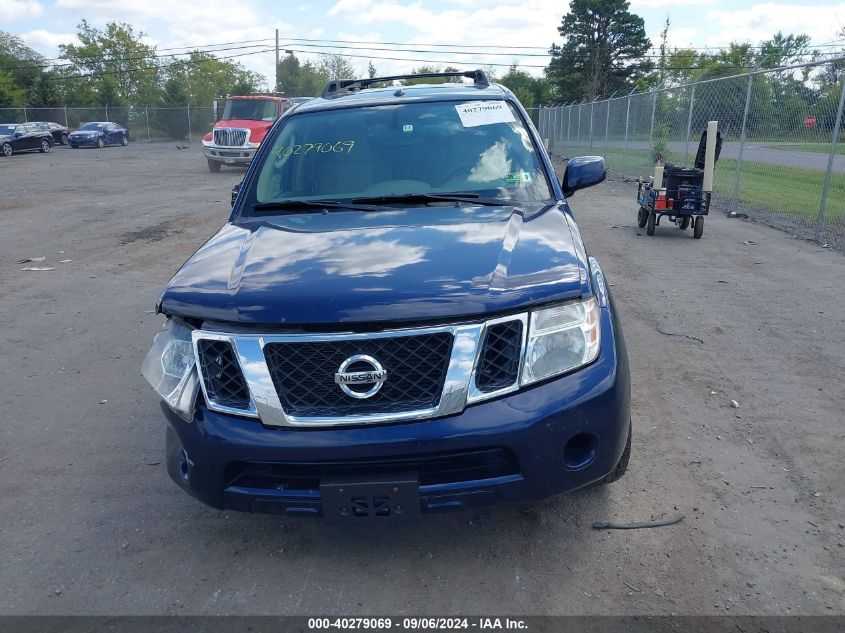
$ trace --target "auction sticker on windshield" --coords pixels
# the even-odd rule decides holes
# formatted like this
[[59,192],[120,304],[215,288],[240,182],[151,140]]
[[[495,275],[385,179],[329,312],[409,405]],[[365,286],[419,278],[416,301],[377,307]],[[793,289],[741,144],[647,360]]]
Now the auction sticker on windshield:
[[460,104],[455,106],[463,126],[466,127],[475,127],[477,126],[511,122],[515,121],[513,113],[505,101],[477,101]]

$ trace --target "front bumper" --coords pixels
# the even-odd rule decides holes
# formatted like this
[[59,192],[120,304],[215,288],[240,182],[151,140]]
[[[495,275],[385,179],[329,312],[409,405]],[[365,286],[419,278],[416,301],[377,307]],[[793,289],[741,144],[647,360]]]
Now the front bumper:
[[[166,456],[169,475],[188,493],[215,508],[294,515],[322,515],[319,476],[365,474],[415,471],[420,478],[419,499],[422,513],[536,500],[584,487],[604,478],[614,470],[625,447],[630,425],[630,385],[628,364],[623,338],[611,309],[602,309],[602,350],[592,365],[563,377],[496,399],[467,407],[461,414],[435,419],[389,425],[318,429],[265,428],[258,420],[214,412],[201,405],[190,424],[162,404],[168,422]],[[563,449],[576,435],[589,441],[585,454],[573,464]],[[469,454],[473,464],[455,465]],[[434,473],[438,463],[450,472]]]
[[98,141],[98,137],[79,137],[69,136],[69,144],[81,146],[86,145],[96,146]]
[[209,160],[220,162],[228,165],[239,164],[246,164],[250,163],[255,155],[257,148],[231,147],[221,147],[213,145],[203,145],[203,154]]

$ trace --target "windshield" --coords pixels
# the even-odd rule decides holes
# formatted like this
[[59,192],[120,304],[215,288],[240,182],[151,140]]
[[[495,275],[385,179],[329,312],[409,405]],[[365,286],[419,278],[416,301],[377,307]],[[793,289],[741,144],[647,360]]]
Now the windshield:
[[247,120],[260,120],[271,121],[276,119],[276,101],[265,99],[231,99],[226,101],[223,117],[224,120],[238,119]]
[[103,123],[87,123],[78,129],[83,130],[97,130],[105,128]]
[[0,125],[0,135],[13,135],[16,130],[16,125]]
[[515,109],[504,101],[456,102],[452,101],[366,107],[310,113],[291,117],[280,130],[253,180],[241,216],[248,216],[255,212],[251,205],[282,200],[346,200],[363,197],[423,194],[465,193],[510,202],[548,201],[551,197],[551,192],[529,133]]

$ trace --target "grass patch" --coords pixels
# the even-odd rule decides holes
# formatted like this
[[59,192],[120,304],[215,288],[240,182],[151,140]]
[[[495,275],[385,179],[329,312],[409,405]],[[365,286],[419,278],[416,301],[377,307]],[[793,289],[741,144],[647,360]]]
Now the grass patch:
[[[780,144],[776,143],[765,143],[765,148],[781,151],[788,152],[792,151],[797,152],[808,152],[825,154],[829,154],[831,150],[831,143],[808,143],[792,144],[784,143]],[[845,155],[845,143],[837,142],[836,155]]]
[[[739,200],[742,205],[750,208],[805,217],[814,220],[818,213],[825,172],[747,161],[743,161],[740,170]],[[642,176],[646,177],[654,173],[648,150],[624,150],[609,148],[606,152],[599,148],[594,148],[595,154],[605,156],[609,171],[632,177]],[[826,213],[827,220],[845,221],[845,174],[832,174]],[[736,160],[721,159],[717,162],[714,183],[716,193],[725,198],[731,198],[735,178]],[[683,163],[683,155],[670,155],[666,160],[679,165]]]

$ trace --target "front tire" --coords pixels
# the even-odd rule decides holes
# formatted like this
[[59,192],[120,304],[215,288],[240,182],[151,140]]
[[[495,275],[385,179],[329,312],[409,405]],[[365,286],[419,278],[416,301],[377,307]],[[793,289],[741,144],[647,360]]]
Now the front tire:
[[104,148],[105,147],[105,143],[103,138],[98,138],[97,143],[97,148],[100,149]]
[[648,216],[648,211],[644,207],[640,207],[638,214],[638,227],[641,228],[645,227],[647,222]]
[[655,228],[656,217],[656,213],[650,212],[648,215],[646,229],[647,235],[651,236],[654,234]]
[[0,152],[4,157],[9,157],[13,155],[13,149],[11,144],[7,142],[8,143],[3,143],[0,147]]
[[46,139],[42,139],[40,145],[40,152],[43,153],[48,153],[50,150],[50,143]]
[[221,169],[221,165],[218,161],[214,161],[207,158],[208,168],[211,173],[219,173]]
[[699,239],[702,237],[704,228],[704,216],[699,216],[695,218],[694,229],[693,235],[695,239]]

